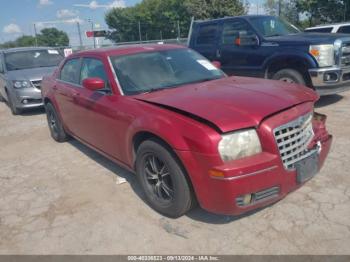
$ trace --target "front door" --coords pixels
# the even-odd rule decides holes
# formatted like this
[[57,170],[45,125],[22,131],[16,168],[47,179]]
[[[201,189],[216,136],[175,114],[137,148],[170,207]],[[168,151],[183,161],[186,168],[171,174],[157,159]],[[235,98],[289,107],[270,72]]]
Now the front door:
[[240,45],[237,41],[241,35],[245,35],[254,37],[257,36],[255,32],[247,22],[242,19],[233,19],[231,20],[225,20],[222,29],[219,52],[220,54],[220,60],[223,70],[229,75],[237,75],[257,77],[263,77],[263,63],[265,58],[264,55],[264,48],[259,45],[253,46],[246,46]]
[[[117,141],[118,131],[116,118],[117,112],[117,97],[112,92],[111,85],[106,73],[106,66],[100,59],[87,57],[82,59],[80,78],[80,84],[81,88],[78,95],[74,97],[74,110],[76,116],[74,126],[77,131],[76,134],[79,138],[98,149],[111,156],[117,158],[118,154],[118,145]],[[83,87],[83,79],[97,77],[105,81],[105,88],[97,91],[92,91]]]

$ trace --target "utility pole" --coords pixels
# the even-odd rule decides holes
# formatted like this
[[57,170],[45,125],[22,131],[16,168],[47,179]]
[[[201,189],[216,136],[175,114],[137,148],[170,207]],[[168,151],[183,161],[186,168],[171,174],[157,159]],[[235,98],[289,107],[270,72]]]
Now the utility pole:
[[139,20],[138,24],[139,32],[139,41],[142,42],[141,28],[141,24]]
[[178,41],[181,37],[180,26],[180,25],[179,21],[178,19],[177,24],[178,37]]
[[278,0],[278,16],[281,17],[281,7],[282,3],[281,5],[282,0]]
[[93,19],[88,19],[88,22],[92,23],[91,24],[91,30],[93,33],[93,44],[94,48],[96,48],[96,44],[94,32],[94,24],[92,20]]
[[38,46],[37,33],[36,25],[37,24],[33,23],[34,28],[35,40],[35,46]]
[[79,37],[80,47],[81,49],[83,45],[82,40],[81,32],[80,25],[79,21],[77,21],[77,28]]

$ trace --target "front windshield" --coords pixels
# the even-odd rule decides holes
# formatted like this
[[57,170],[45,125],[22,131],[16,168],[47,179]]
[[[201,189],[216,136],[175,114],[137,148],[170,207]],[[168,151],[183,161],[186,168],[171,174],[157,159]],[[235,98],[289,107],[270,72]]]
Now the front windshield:
[[171,50],[139,53],[130,55],[117,56],[111,57],[111,61],[124,94],[131,95],[156,91],[168,88],[173,88],[182,85],[212,80],[224,77],[224,73],[211,64],[208,60],[192,50],[180,48]]
[[5,53],[5,61],[6,67],[8,71],[27,69],[33,68],[44,67],[51,67],[56,66],[62,61],[63,57],[57,50],[51,49],[46,50],[39,50],[21,51]]
[[257,30],[265,37],[282,36],[293,34],[300,33],[299,29],[293,25],[287,22],[276,17],[270,17],[262,16],[260,17],[254,17],[250,19],[251,22],[256,29]]

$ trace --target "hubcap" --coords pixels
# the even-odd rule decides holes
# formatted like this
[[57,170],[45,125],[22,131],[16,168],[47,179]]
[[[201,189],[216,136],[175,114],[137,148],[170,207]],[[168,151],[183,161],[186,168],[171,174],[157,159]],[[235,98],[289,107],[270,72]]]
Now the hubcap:
[[150,190],[159,200],[167,203],[171,202],[174,196],[174,190],[173,185],[169,171],[165,163],[153,154],[148,154],[145,158],[144,168],[147,185]]
[[54,114],[50,109],[49,114],[49,123],[51,130],[55,133],[57,133],[57,122]]

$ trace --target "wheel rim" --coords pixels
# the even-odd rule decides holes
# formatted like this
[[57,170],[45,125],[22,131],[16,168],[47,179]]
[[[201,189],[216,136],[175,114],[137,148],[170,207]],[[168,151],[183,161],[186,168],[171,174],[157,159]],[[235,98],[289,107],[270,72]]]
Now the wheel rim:
[[152,153],[150,153],[145,156],[144,161],[144,176],[146,184],[148,189],[158,201],[167,204],[172,202],[174,198],[174,189],[173,184],[169,170],[166,164],[160,159]]
[[294,83],[296,82],[292,79],[287,77],[282,77],[284,78],[280,78],[279,80],[285,82],[290,83]]
[[54,133],[55,134],[57,134],[58,130],[57,125],[57,121],[55,115],[52,110],[49,110],[48,113],[48,120],[50,128]]

